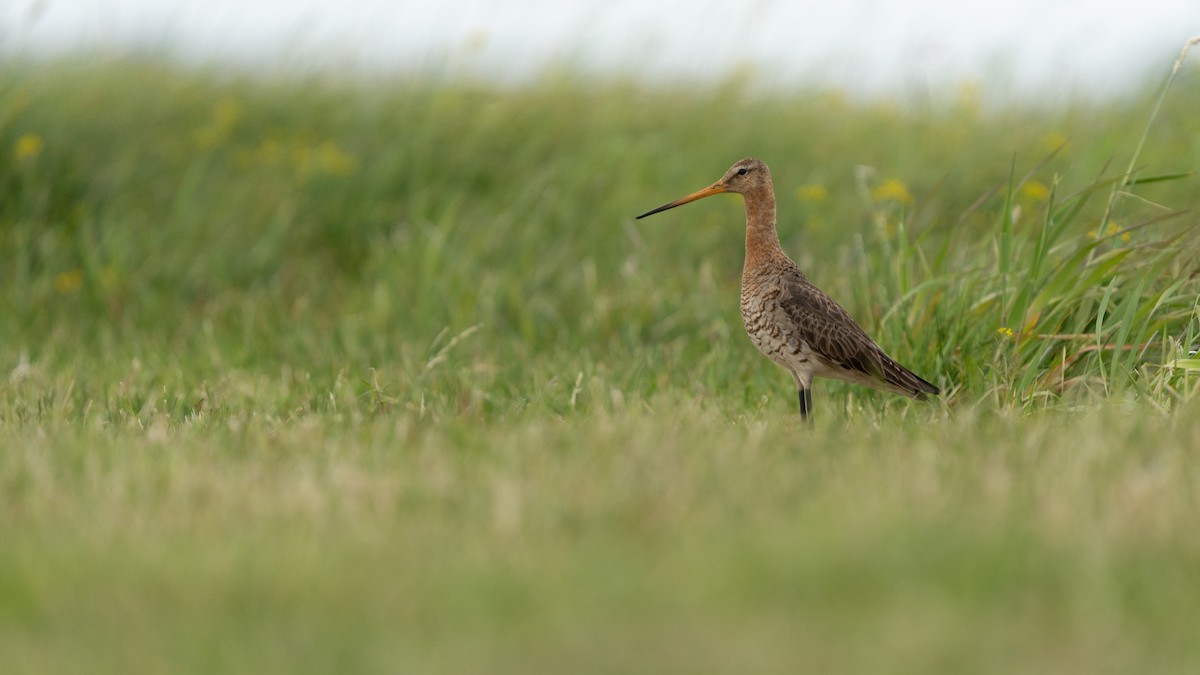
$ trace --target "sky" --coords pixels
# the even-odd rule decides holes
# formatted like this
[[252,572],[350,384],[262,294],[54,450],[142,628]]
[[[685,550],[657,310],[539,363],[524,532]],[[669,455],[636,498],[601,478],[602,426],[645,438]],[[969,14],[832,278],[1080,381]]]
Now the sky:
[[716,79],[749,72],[765,85],[818,84],[866,95],[974,84],[1032,96],[1117,94],[1165,76],[1186,38],[1200,34],[1200,0],[879,0],[743,0],[444,0],[440,1],[320,0],[6,0],[0,3],[0,54],[38,56],[75,52],[122,54],[136,51],[166,54],[183,61],[265,70],[354,69],[519,82],[564,64],[581,71],[632,75],[652,82],[667,79]]

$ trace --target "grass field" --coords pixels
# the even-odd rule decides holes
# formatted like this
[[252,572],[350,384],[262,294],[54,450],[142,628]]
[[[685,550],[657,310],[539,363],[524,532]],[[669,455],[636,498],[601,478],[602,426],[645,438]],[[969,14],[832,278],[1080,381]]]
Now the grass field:
[[[730,81],[695,90],[556,76],[522,87],[414,79],[232,76],[135,60],[0,66],[0,657],[5,672],[956,673],[1191,673],[1200,669],[1200,536],[1200,273],[1200,70],[1185,66],[1161,100],[1158,82],[1136,97],[1047,108],[1031,103],[998,104],[972,88],[897,101],[860,101],[831,90],[764,91]],[[949,394],[925,405],[824,381],[815,389],[815,425],[800,427],[790,377],[758,355],[742,333],[737,303],[744,220],[739,200],[715,198],[635,224],[631,216],[712,182],[737,158],[758,155],[774,170],[783,247],[891,353]]]

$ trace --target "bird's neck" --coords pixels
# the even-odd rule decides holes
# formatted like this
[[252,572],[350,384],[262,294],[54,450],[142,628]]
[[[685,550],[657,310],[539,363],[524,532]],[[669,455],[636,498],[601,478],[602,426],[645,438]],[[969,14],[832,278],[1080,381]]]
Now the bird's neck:
[[776,204],[773,191],[768,188],[763,190],[744,194],[746,214],[746,268],[752,267],[755,263],[769,259],[781,254],[782,252],[776,228]]

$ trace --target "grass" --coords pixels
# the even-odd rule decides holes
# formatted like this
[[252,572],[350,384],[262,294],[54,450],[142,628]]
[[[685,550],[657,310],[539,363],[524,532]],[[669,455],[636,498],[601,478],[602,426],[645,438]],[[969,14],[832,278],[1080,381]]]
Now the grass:
[[[731,82],[696,91],[557,77],[516,89],[423,80],[267,79],[183,70],[151,61],[8,63],[0,72],[0,654],[20,672],[795,672],[1194,672],[1200,659],[1191,629],[1200,617],[1196,591],[1200,421],[1194,355],[1200,329],[1195,167],[1200,166],[1197,71],[1183,68],[1167,93],[1057,107],[979,105],[970,93],[923,101],[852,101],[831,91],[762,92]],[[736,298],[742,251],[741,207],[715,198],[635,225],[631,216],[708,183],[743,155],[761,156],[774,170],[784,247],[897,358],[950,393],[925,405],[831,383],[818,385],[814,428],[799,428],[789,378],[758,355],[740,332]]]

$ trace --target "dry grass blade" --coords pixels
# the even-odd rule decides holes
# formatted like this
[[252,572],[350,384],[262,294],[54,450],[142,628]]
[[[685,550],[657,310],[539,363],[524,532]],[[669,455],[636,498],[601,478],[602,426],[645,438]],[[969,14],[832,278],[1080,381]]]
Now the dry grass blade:
[[424,367],[423,372],[427,373],[446,361],[450,352],[462,341],[469,337],[481,329],[482,324],[477,324],[467,328],[454,336],[432,357],[427,361]]

